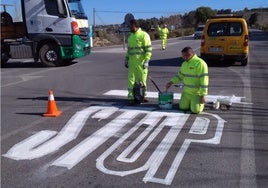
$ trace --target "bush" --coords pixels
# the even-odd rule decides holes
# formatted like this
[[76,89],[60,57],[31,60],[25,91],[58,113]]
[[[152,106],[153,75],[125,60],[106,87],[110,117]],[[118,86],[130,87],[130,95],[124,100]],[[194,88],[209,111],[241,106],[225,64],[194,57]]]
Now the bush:
[[184,36],[188,36],[193,34],[194,33],[194,29],[192,28],[186,28],[184,31]]
[[173,36],[176,37],[181,37],[183,34],[181,30],[182,29],[176,29],[178,30],[174,30],[172,33]]
[[94,37],[98,37],[102,39],[107,38],[107,32],[103,30],[95,30],[94,33],[93,37],[94,35]]
[[157,32],[151,32],[149,33],[151,40],[156,40],[160,38],[159,33]]

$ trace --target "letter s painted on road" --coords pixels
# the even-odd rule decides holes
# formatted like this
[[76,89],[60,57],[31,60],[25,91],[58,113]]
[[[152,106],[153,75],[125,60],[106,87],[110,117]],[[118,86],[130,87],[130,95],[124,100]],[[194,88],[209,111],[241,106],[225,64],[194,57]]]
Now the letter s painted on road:
[[[41,157],[54,152],[71,141],[76,139],[85,123],[89,117],[100,120],[105,119],[119,111],[119,115],[63,155],[54,161],[51,165],[56,166],[61,166],[70,169],[94,151],[128,124],[132,122],[134,118],[140,114],[145,114],[144,118],[134,125],[126,132],[112,145],[96,159],[96,165],[98,169],[104,173],[121,176],[125,176],[143,171],[147,171],[143,179],[144,182],[150,182],[159,183],[167,185],[171,184],[183,158],[191,143],[218,144],[220,143],[221,138],[225,121],[217,115],[203,112],[201,116],[196,117],[188,133],[182,144],[175,156],[168,169],[164,178],[159,178],[155,177],[158,170],[161,170],[160,165],[165,159],[169,151],[191,115],[172,111],[170,112],[156,111],[152,108],[144,109],[146,108],[122,108],[111,106],[92,106],[76,113],[67,123],[60,132],[46,130],[41,131],[17,144],[16,144],[3,156],[17,160],[33,159]],[[166,132],[164,136],[153,149],[152,153],[141,166],[126,170],[120,170],[120,164],[133,164],[140,159],[142,155],[153,141],[155,141],[157,136],[162,133],[165,128]],[[138,129],[143,131],[120,153],[116,156],[119,166],[116,166],[116,170],[110,169],[105,165],[105,161],[109,162],[108,157],[112,155],[120,146],[134,134]],[[210,120],[209,116],[216,120],[215,132],[212,137],[208,139],[204,139],[204,135],[208,132],[208,128],[210,124]],[[198,135],[193,138],[188,135]]]

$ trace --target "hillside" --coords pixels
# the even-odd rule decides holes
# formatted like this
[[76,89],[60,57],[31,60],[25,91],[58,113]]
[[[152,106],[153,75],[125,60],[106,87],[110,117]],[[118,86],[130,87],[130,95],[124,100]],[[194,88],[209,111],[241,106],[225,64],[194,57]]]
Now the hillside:
[[[152,40],[160,39],[159,38],[158,32],[154,29],[158,24],[165,23],[170,27],[173,26],[169,36],[171,38],[183,36],[190,35],[194,33],[194,28],[201,22],[198,18],[198,14],[196,14],[196,11],[192,11],[181,16],[180,14],[171,16],[166,18],[163,17],[159,19],[155,18],[148,19],[144,20],[138,20],[142,29],[143,29],[149,33]],[[212,10],[207,7],[203,7],[216,14],[220,12],[226,13],[231,13],[235,15],[242,15],[246,20],[250,28],[260,29],[268,31],[268,8],[256,9],[250,9],[252,10],[245,9],[241,11],[233,12],[229,9],[225,10]],[[103,25],[101,26],[96,26],[94,30],[93,40],[94,42],[93,46],[97,47],[100,46],[106,46],[118,44],[123,44],[123,35],[118,32],[120,25]]]

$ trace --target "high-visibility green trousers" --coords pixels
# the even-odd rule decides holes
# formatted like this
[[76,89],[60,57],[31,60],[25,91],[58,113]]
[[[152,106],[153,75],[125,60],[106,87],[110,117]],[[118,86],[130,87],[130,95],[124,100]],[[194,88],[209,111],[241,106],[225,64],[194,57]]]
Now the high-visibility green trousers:
[[162,40],[161,41],[162,49],[165,49],[167,44],[167,38],[165,37],[160,39]]
[[145,87],[146,90],[147,86],[147,82],[148,68],[145,69],[144,70],[142,65],[134,65],[130,64],[128,70],[128,98],[129,100],[133,100],[134,99],[133,90],[134,85],[136,81],[138,82],[142,82]]
[[179,101],[179,106],[181,110],[189,110],[193,113],[198,114],[202,112],[204,108],[204,104],[201,104],[200,101],[200,96],[190,94],[183,92],[181,96],[180,103]]

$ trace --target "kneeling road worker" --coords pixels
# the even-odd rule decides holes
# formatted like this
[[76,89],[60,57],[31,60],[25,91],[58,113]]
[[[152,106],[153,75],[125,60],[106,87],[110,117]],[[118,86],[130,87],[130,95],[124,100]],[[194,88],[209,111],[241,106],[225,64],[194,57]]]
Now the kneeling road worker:
[[172,78],[166,85],[166,91],[174,84],[178,84],[182,81],[183,87],[181,98],[179,104],[179,108],[184,111],[190,110],[193,113],[198,114],[202,112],[204,108],[205,100],[205,96],[207,95],[208,91],[209,78],[208,71],[208,67],[205,61],[196,55],[191,47],[186,47],[181,51],[184,61],[177,75]]

